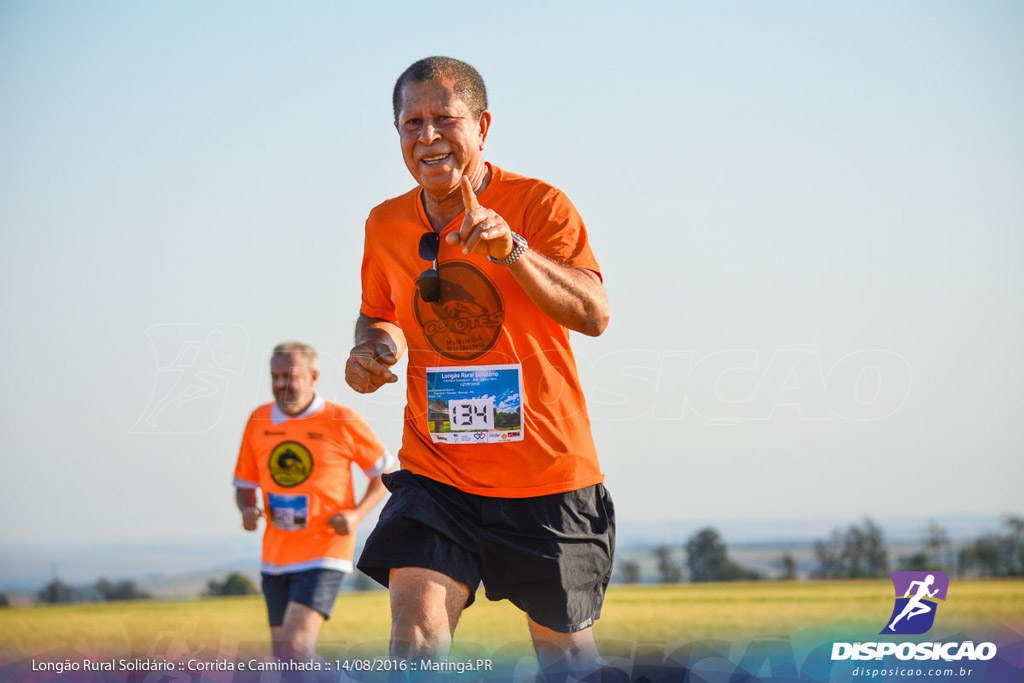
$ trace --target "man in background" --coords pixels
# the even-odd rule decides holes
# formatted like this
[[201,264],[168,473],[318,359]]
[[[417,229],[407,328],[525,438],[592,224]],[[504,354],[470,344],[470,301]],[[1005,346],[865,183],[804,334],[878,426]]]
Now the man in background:
[[[311,659],[322,624],[329,618],[344,574],[352,571],[356,527],[386,493],[380,476],[393,468],[395,460],[362,417],[349,408],[323,400],[313,389],[318,378],[317,355],[312,346],[298,342],[284,342],[274,348],[270,363],[274,402],[259,407],[251,414],[242,441],[235,472],[236,500],[245,530],[256,531],[260,517],[267,517],[262,556],[262,586],[268,609],[274,655],[281,660]],[[356,503],[351,476],[351,464],[357,465],[370,480],[364,496]],[[255,490],[262,490],[262,508]]]

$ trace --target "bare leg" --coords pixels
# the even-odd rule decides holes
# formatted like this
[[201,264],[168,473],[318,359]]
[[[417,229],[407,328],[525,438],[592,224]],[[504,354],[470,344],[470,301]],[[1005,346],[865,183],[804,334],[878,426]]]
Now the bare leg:
[[325,619],[320,613],[305,605],[294,602],[289,602],[286,608],[282,625],[271,629],[274,656],[281,661],[296,660],[307,660],[313,657],[318,636]]
[[390,570],[389,585],[392,615],[391,656],[406,659],[430,658],[443,659],[449,653],[455,628],[470,592],[469,587],[439,572],[419,567],[404,567]]
[[604,663],[599,654],[591,627],[572,633],[562,633],[548,629],[528,618],[529,630],[541,669],[546,673],[570,674],[576,677],[582,677],[599,669]]

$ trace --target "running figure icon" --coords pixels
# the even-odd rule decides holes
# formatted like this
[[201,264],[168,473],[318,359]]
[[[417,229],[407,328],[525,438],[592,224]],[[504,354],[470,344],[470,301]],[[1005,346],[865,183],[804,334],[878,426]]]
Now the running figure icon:
[[[930,574],[922,581],[912,581],[903,597],[910,597],[904,608],[896,618],[889,624],[888,629],[894,632],[896,623],[905,616],[908,620],[915,616],[932,611],[932,607],[923,601],[924,597],[934,597],[939,591],[938,587],[933,591],[928,590],[935,580],[934,574]],[[911,591],[915,591],[916,586],[916,593],[910,598]]]

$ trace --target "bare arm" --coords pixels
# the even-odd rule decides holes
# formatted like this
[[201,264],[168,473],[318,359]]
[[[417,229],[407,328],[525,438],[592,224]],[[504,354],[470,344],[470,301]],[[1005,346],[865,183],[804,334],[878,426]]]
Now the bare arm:
[[606,328],[609,321],[609,309],[606,295],[599,277],[591,271],[576,268],[555,262],[532,250],[527,250],[516,262],[509,267],[509,271],[535,304],[552,320],[572,330],[591,336],[599,336]]
[[254,489],[236,487],[236,493],[235,497],[237,507],[242,514],[243,528],[249,531],[253,531],[257,529],[258,525],[258,520],[262,516],[262,512],[257,505],[257,497]]
[[[600,279],[595,273],[553,261],[534,251],[528,249],[508,270],[540,310],[553,320],[569,329],[593,336],[602,334],[609,322],[609,309],[606,295]],[[450,233],[445,239],[451,244],[463,244],[463,253],[474,253],[502,260],[510,254],[514,246],[510,228],[504,218],[491,209],[481,207],[468,180],[464,177],[462,187],[466,216],[458,233]]]
[[335,532],[340,535],[345,535],[354,533],[357,526],[382,499],[387,490],[383,483],[380,475],[371,478],[365,493],[356,507],[351,509],[339,511],[328,520],[328,524],[334,527]]
[[398,378],[390,369],[406,351],[406,343],[404,335],[396,324],[379,319],[369,317],[360,313],[355,326],[355,346],[351,349],[345,370],[346,382],[358,393],[370,393],[380,388],[383,384],[396,382]]

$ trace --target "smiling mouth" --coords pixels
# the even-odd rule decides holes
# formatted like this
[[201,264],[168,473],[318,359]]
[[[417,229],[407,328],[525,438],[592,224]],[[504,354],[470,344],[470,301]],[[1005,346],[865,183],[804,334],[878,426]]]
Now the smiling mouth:
[[420,162],[428,165],[435,165],[440,163],[451,157],[451,153],[447,153],[445,154],[441,154],[430,156],[420,158]]

